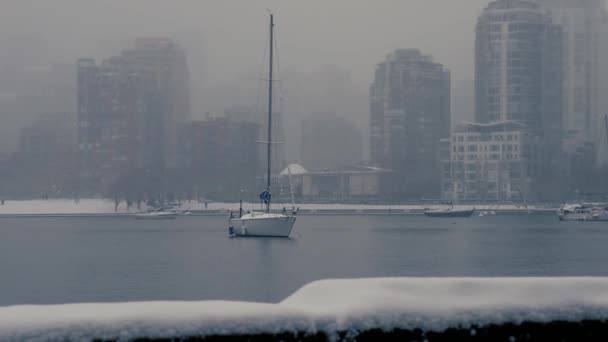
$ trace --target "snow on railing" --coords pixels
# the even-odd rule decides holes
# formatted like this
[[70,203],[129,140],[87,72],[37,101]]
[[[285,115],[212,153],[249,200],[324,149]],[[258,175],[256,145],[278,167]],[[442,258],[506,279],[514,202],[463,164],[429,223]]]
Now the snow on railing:
[[389,278],[383,279],[333,280],[313,282],[278,304],[271,304],[219,301],[189,302],[152,302],[105,304],[25,305],[0,308],[0,341],[123,340],[223,336],[274,336],[278,339],[304,339],[308,336],[331,340],[339,340],[365,336],[372,339],[392,334],[402,337],[422,338],[431,334],[446,333],[472,337],[483,333],[486,339],[499,332],[504,337],[528,336],[543,329],[568,329],[570,333],[598,327],[606,332],[608,316],[608,278]]

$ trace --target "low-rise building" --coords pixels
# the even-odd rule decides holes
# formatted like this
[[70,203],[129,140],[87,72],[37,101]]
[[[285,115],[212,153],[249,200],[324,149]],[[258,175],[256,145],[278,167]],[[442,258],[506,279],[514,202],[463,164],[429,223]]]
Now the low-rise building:
[[381,187],[381,182],[384,176],[392,172],[387,170],[375,167],[365,166],[354,166],[330,170],[310,171],[297,176],[302,180],[298,180],[296,184],[300,185],[300,191],[301,195],[305,200],[314,201],[351,201],[375,199],[379,199],[383,195]]
[[543,161],[541,136],[530,131],[525,124],[513,121],[506,121],[486,124],[472,123],[465,123],[458,126],[454,131],[449,142],[449,153],[443,156],[442,169],[442,197],[447,200],[472,201],[520,201],[529,196],[534,195],[536,178],[541,176]]

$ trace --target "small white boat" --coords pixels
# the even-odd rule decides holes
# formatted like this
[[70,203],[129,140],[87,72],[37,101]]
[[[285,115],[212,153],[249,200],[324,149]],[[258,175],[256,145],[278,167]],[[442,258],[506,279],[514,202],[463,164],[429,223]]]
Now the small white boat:
[[151,212],[137,213],[135,216],[136,219],[149,219],[147,220],[154,219],[175,219],[178,215],[175,213],[163,211],[153,211]]
[[191,215],[191,212],[187,209],[183,209],[173,208],[168,211],[171,213],[173,213],[178,216],[187,216]]

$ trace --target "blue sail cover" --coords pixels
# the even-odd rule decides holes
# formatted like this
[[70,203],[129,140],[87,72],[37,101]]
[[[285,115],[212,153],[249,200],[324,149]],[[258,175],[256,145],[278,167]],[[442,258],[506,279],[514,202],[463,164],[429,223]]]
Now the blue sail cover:
[[268,191],[263,191],[259,196],[260,199],[266,204],[268,204],[270,200],[270,192]]

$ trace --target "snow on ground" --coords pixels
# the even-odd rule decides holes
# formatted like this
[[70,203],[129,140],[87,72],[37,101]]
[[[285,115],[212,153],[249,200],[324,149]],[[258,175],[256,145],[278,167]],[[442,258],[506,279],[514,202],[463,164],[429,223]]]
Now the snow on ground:
[[[114,213],[114,202],[100,199],[82,199],[77,202],[73,200],[59,199],[53,199],[49,200],[6,200],[4,205],[0,205],[0,215],[14,214],[18,215],[37,214],[93,214]],[[120,212],[126,212],[126,207],[123,201]]]
[[[0,215],[57,214],[109,214],[114,213],[114,203],[112,200],[94,199],[82,199],[77,202],[73,200],[63,199],[52,199],[50,200],[6,200],[4,205],[0,205]],[[394,210],[396,211],[446,208],[448,206],[434,205],[370,205],[338,204],[296,204],[296,206],[304,210]],[[239,203],[219,203],[213,202],[208,204],[206,208],[203,203],[194,202],[184,202],[180,208],[191,210],[213,210],[234,211],[239,209]],[[262,206],[258,203],[245,203],[243,206],[245,210],[260,210]],[[118,213],[128,213],[125,202],[123,200],[118,207]],[[514,205],[501,205],[500,209],[506,210],[521,209]],[[484,205],[485,206],[476,205],[476,209],[482,210],[486,210],[497,207]],[[291,204],[280,204],[278,203],[273,205],[274,208],[291,207]],[[465,205],[461,206],[455,206],[459,209],[470,209],[474,207],[470,205]],[[129,212],[136,212],[137,208],[134,205]]]
[[339,332],[359,332],[374,328],[386,330],[418,328],[427,331],[442,331],[451,327],[483,326],[489,324],[532,322],[599,320],[608,319],[608,278],[388,278],[384,279],[332,280],[313,282],[278,304],[269,304],[215,301],[199,302],[156,302],[101,304],[80,304],[37,306],[17,306],[0,308],[0,341],[38,341],[61,340],[119,339],[228,335],[293,332],[310,333],[324,332],[330,337]]

